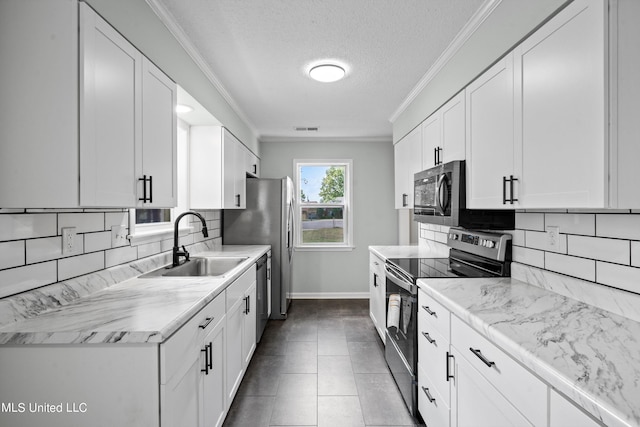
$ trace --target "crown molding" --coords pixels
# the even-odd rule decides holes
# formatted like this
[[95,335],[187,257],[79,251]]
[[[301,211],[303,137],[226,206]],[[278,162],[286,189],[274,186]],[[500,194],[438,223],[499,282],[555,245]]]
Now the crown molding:
[[474,14],[439,57],[427,72],[420,80],[389,119],[390,123],[394,123],[398,118],[409,106],[422,91],[448,63],[488,17],[492,14],[495,9],[503,0],[486,0],[484,4]]
[[316,136],[312,137],[292,136],[262,136],[258,139],[260,143],[273,143],[286,142],[307,143],[305,142],[313,143],[317,142],[330,143],[344,143],[353,142],[372,143],[387,142],[391,144],[393,141],[392,136],[387,136],[356,137],[339,137],[335,136],[327,137],[320,137]]
[[157,0],[145,0],[152,10],[196,64],[232,109],[249,128],[254,135],[258,135],[255,128],[244,112],[222,84],[200,53],[176,21],[172,14]]

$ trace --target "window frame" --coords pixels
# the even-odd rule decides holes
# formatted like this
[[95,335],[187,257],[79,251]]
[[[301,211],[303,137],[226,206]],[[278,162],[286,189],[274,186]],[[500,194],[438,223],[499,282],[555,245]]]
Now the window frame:
[[[297,231],[294,241],[294,247],[296,251],[342,251],[355,249],[353,238],[353,206],[352,191],[353,159],[294,159],[293,164],[295,189],[294,194],[294,207],[295,228]],[[302,166],[326,166],[328,167],[337,166],[345,168],[344,184],[344,195],[342,203],[306,203],[301,200],[301,178],[300,174]],[[343,208],[343,218],[344,240],[342,243],[335,242],[317,243],[303,243],[302,214],[303,208]]]

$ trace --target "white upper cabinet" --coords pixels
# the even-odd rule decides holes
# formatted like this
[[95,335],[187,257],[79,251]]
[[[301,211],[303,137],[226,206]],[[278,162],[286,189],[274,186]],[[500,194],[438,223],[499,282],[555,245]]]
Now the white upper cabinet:
[[80,205],[106,207],[175,207],[176,179],[176,147],[177,121],[175,113],[176,97],[175,84],[145,58],[141,53],[89,7],[84,2],[80,5]]
[[466,124],[465,119],[465,93],[463,91],[455,96],[423,122],[422,127],[422,170],[427,169],[440,164],[456,160],[465,160],[465,128]]
[[395,191],[395,209],[403,208],[412,209],[414,202],[414,180],[414,174],[422,170],[422,149],[421,126],[417,127],[394,145],[394,150]]
[[467,207],[475,209],[507,207],[512,210],[513,206],[503,204],[504,191],[508,185],[502,179],[513,175],[514,139],[513,99],[514,95],[512,56],[507,55],[479,77],[466,88],[466,124]]
[[246,207],[246,147],[225,128],[218,126],[192,126],[190,132],[190,207],[196,209],[242,209]]
[[260,174],[260,161],[258,157],[254,153],[247,149],[245,149],[245,171],[248,176],[259,178]]
[[78,11],[77,2],[72,0],[53,0],[36,2],[20,0],[1,0],[0,5],[0,128],[0,208],[61,208],[78,206]]
[[515,100],[515,142],[519,149],[514,175],[520,177],[518,196],[522,207],[566,208],[571,207],[608,207],[608,147],[607,48],[607,10],[604,1],[581,1],[573,3],[524,41],[514,50]]

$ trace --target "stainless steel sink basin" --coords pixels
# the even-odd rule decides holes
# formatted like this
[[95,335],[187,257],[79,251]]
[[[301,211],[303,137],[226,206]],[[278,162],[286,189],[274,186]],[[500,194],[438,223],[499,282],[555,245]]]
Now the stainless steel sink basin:
[[139,278],[166,277],[189,277],[212,276],[222,276],[236,267],[249,257],[192,257],[189,261],[173,268],[170,266],[157,269],[143,275]]

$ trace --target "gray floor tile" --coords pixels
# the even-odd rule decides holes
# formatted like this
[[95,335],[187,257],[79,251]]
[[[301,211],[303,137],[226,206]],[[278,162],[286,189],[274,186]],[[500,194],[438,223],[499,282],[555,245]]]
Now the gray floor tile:
[[281,374],[279,384],[277,395],[280,396],[288,396],[292,397],[299,396],[307,396],[312,398],[317,396],[318,378],[317,374]]
[[242,427],[253,426],[258,427],[265,426],[269,426],[269,421],[271,418],[275,401],[275,397],[252,396],[240,396],[236,396],[223,425],[225,427]]
[[357,389],[349,356],[318,356],[318,395],[333,396],[342,396],[357,395]]
[[320,396],[318,399],[318,427],[365,427],[364,420],[359,400],[357,396]]
[[348,356],[349,352],[347,343],[346,338],[338,339],[326,339],[318,338],[318,355],[325,355]]
[[317,397],[310,398],[307,396],[277,396],[273,408],[270,425],[301,425],[317,425]]
[[349,342],[348,346],[354,373],[388,373],[389,371],[382,350],[377,342]]
[[397,388],[391,375],[387,373],[385,374],[355,374],[355,377],[365,423],[368,425],[411,425],[415,422],[409,414],[401,395]]

